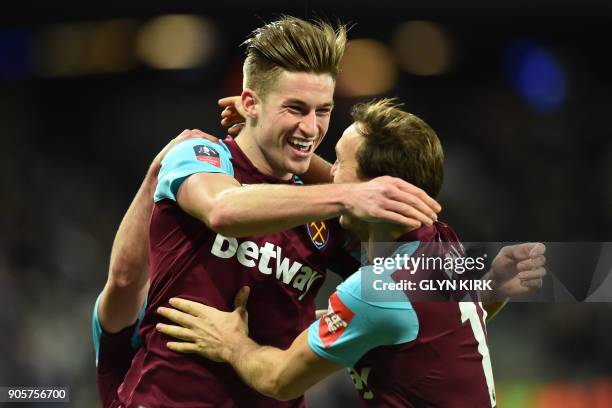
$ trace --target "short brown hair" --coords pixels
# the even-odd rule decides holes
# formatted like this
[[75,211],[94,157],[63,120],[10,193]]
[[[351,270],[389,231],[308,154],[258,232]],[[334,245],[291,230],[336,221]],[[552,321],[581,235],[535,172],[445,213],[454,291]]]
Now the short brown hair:
[[415,115],[402,111],[394,99],[384,99],[356,105],[352,111],[352,117],[356,124],[357,130],[364,136],[365,140],[358,149],[357,153],[358,171],[358,177],[368,179],[386,175],[397,177],[411,183],[427,192],[432,197],[437,197],[442,185],[444,172],[443,168],[444,154],[439,140],[433,129],[422,120]]
[[346,44],[346,27],[340,23],[336,30],[330,24],[318,19],[311,22],[289,16],[284,16],[279,19],[253,31],[252,35],[244,43],[246,47],[246,58],[243,66],[245,82],[245,86],[255,90],[262,97],[269,91],[283,70],[295,72],[323,73],[330,74],[335,81],[340,69],[340,64]]

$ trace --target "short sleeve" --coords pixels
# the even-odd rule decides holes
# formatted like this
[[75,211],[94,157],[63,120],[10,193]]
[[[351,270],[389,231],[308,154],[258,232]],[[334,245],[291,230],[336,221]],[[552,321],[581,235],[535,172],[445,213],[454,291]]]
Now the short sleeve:
[[[98,314],[98,308],[102,293],[99,294],[94,305],[92,317],[92,332],[95,355],[95,363],[97,367],[99,362],[101,340],[102,336],[114,336],[114,334],[107,334],[101,326]],[[133,327],[133,331],[130,337],[130,347],[134,350],[138,349],[142,343],[138,332],[146,310],[147,302],[145,299],[139,313],[136,324]]]
[[308,344],[314,352],[321,357],[345,367],[352,367],[370,350],[379,346],[407,343],[414,340],[418,336],[419,325],[417,315],[409,301],[381,306],[362,300],[355,290],[359,286],[360,270],[345,281],[329,299],[327,312],[309,327],[308,336]]
[[173,147],[166,155],[163,160],[158,178],[158,182],[154,198],[156,202],[165,199],[170,199],[176,202],[176,194],[183,181],[189,176],[193,174],[202,172],[211,173],[223,173],[232,176],[234,175],[230,151],[222,141],[218,144],[212,142],[201,138],[194,138],[182,142]]

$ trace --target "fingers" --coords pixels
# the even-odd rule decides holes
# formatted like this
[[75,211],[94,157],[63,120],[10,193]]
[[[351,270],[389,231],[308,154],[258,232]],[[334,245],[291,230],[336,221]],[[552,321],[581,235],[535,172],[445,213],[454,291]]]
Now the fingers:
[[244,123],[238,123],[238,124],[231,126],[227,131],[229,135],[233,136],[237,136],[243,128],[244,127]]
[[529,254],[530,257],[534,258],[544,254],[546,251],[546,247],[544,244],[540,243],[533,243],[533,246]]
[[544,255],[546,247],[540,243],[521,243],[523,244],[510,245],[503,248],[505,250],[506,250],[509,257],[516,260],[523,260],[531,258],[536,258]]
[[419,228],[421,224],[428,225],[433,225],[433,220],[425,214],[421,212],[416,208],[402,201],[390,201],[386,207],[386,209],[393,212],[403,216],[408,219],[413,220],[410,222],[410,226]]
[[546,260],[545,256],[541,255],[535,258],[531,259],[528,259],[518,262],[517,266],[517,270],[518,272],[531,270],[536,269],[542,267],[546,264]]
[[170,305],[179,310],[189,314],[193,316],[199,316],[206,313],[210,309],[210,307],[197,302],[191,301],[186,299],[178,298],[171,298],[169,301]]
[[237,111],[233,108],[227,108],[221,112],[221,125],[224,126],[229,126],[245,120],[245,117],[243,116]]
[[412,207],[425,217],[420,219],[420,221],[428,225],[430,225],[437,220],[437,213],[442,209],[436,201],[431,198],[422,190],[400,179],[388,177],[389,182],[393,184],[397,188],[396,192],[391,194],[390,197],[402,202]]
[[170,350],[181,353],[197,353],[198,351],[197,345],[195,343],[183,342],[167,342],[166,345]]
[[236,100],[240,100],[240,96],[228,96],[230,97],[225,97],[218,100],[218,105],[223,108],[230,106],[233,106],[236,102]]
[[241,308],[246,308],[246,303],[247,305],[248,298],[250,291],[250,287],[246,286],[243,286],[238,292],[234,300],[234,306],[236,309]]
[[410,218],[401,215],[395,212],[383,210],[376,214],[374,214],[375,217],[381,219],[394,223],[401,225],[404,225],[413,229],[419,228],[422,225],[420,221]]
[[546,277],[546,269],[544,268],[538,268],[538,269],[521,272],[517,275],[520,280],[522,281],[526,281],[530,280],[539,279],[541,280],[545,275]]
[[196,338],[191,330],[180,326],[169,325],[160,323],[156,324],[156,330],[171,337],[173,337],[181,340],[194,341]]
[[430,210],[427,212],[423,211],[433,219],[434,219],[438,216],[436,214],[441,211],[441,207],[439,203],[428,195],[425,191],[399,178],[395,178],[398,188],[410,194],[415,195],[419,199],[423,206],[423,210]]
[[196,320],[197,318],[189,314],[180,311],[175,309],[163,307],[159,307],[157,310],[157,313],[170,320],[184,327],[191,328],[196,326]]
[[524,287],[531,289],[540,289],[543,285],[543,280],[541,279],[535,279],[533,280],[521,281],[521,285]]
[[203,138],[215,143],[219,144],[219,140],[218,138],[203,131],[199,129],[186,129],[178,135],[172,142],[176,142],[195,137]]

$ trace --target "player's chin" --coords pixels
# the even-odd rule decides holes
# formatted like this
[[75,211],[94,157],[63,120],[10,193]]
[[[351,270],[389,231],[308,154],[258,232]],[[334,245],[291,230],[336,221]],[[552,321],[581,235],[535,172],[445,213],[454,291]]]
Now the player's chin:
[[287,160],[286,167],[289,172],[296,175],[301,175],[307,172],[309,168],[311,159],[309,156],[309,158],[300,160]]

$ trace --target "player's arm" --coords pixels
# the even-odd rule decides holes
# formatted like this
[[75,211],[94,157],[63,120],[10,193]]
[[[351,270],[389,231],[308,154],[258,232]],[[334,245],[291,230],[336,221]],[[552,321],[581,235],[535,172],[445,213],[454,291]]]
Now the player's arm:
[[124,216],[116,233],[112,247],[107,280],[99,300],[97,312],[101,327],[108,333],[116,333],[133,324],[136,320],[145,299],[148,288],[148,256],[149,244],[148,233],[150,219],[153,206],[153,196],[162,159],[168,150],[177,143],[191,137],[203,137],[204,133],[197,130],[185,130],[165,147],[156,157],[151,164],[139,189]]
[[177,200],[180,207],[186,212],[205,223],[213,230],[224,235],[237,237],[282,231],[309,222],[337,217],[346,213],[365,220],[384,220],[417,228],[422,224],[431,225],[441,207],[422,190],[402,180],[386,176],[362,183],[332,184],[305,186],[275,185],[258,185],[242,186],[232,177],[226,174],[196,173],[184,180],[178,191]]
[[298,397],[313,385],[332,373],[342,368],[342,366],[320,357],[312,351],[308,343],[308,329],[301,333],[287,350],[257,344],[248,337],[247,315],[245,307],[249,288],[243,288],[236,297],[235,304],[236,308],[232,313],[223,312],[199,303],[181,299],[171,299],[170,304],[177,309],[159,308],[158,313],[183,327],[158,324],[157,329],[163,333],[184,341],[175,341],[167,343],[168,347],[175,351],[185,353],[195,353],[212,360],[231,364],[234,369],[249,386],[261,393],[280,400],[290,400]]
[[487,320],[493,318],[507,303],[512,297],[530,295],[542,287],[543,279],[546,274],[545,265],[546,261],[545,254],[546,247],[540,243],[522,243],[524,244],[510,245],[502,248],[493,261],[491,269],[482,279],[492,281],[493,291],[486,291],[481,293],[481,299],[484,307],[487,312]]
[[357,296],[361,286],[358,273],[344,282],[330,298],[328,312],[297,337],[287,350],[266,346],[261,346],[248,338],[247,314],[245,306],[249,288],[242,288],[235,300],[236,309],[232,312],[223,312],[209,306],[183,299],[170,299],[171,308],[159,307],[158,313],[181,326],[158,324],[156,330],[183,341],[171,341],[166,344],[172,350],[184,353],[195,353],[212,360],[230,363],[245,382],[258,391],[278,399],[292,399],[301,395],[311,386],[342,367],[352,367],[368,350],[382,345],[406,343],[415,339],[418,333],[418,319],[409,302],[393,307],[375,305],[365,302]]
[[[241,342],[228,348],[223,360],[228,362],[247,384],[252,388],[263,394],[279,400],[289,400],[297,398],[305,393],[308,389],[334,372],[344,367],[319,356],[311,349],[308,343],[308,330],[304,330],[294,341],[286,351],[272,347],[259,345],[244,335],[236,341]],[[178,349],[174,351],[182,351]]]

